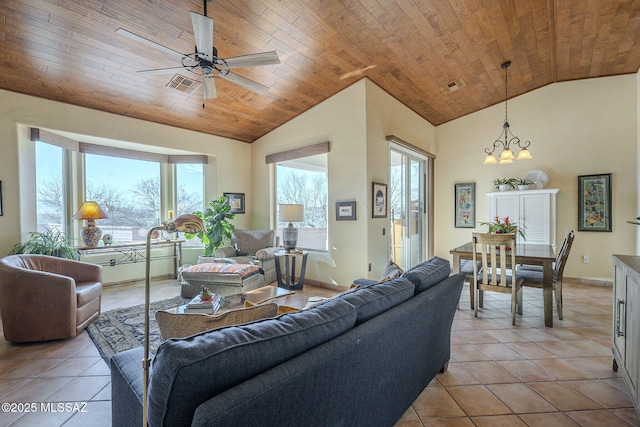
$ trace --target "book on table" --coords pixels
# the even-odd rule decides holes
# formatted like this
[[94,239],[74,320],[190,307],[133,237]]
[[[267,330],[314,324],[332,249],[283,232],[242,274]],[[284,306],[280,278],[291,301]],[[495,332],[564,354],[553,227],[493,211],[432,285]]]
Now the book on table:
[[202,301],[200,293],[194,297],[185,307],[185,313],[199,313],[214,314],[219,310],[220,306],[220,294],[212,294],[212,300]]

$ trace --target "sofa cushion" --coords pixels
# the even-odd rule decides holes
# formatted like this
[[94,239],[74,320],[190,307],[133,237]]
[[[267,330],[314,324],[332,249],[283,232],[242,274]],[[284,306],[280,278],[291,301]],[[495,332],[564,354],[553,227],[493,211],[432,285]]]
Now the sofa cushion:
[[354,326],[356,318],[356,308],[342,299],[334,299],[311,309],[282,315],[275,318],[262,320],[249,324],[226,327],[181,339],[172,339],[160,344],[152,365],[149,388],[149,425],[190,425],[193,414],[200,404],[223,391],[296,356],[346,331]]
[[232,231],[232,242],[237,252],[237,256],[243,256],[248,255],[255,256],[256,252],[261,249],[275,246],[275,230],[240,230],[236,229]]
[[417,294],[431,287],[446,278],[451,274],[451,269],[449,261],[439,257],[434,257],[429,260],[415,266],[403,274],[402,277],[406,278],[415,284],[415,293]]
[[362,323],[395,306],[413,297],[415,292],[415,284],[404,278],[397,278],[392,280],[379,283],[347,292],[338,297],[355,306],[357,310],[357,315],[356,324]]

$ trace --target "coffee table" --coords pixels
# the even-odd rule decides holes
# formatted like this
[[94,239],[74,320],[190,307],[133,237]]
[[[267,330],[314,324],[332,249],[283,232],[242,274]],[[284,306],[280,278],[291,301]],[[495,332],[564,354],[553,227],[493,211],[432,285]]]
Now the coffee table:
[[[268,301],[294,294],[292,291],[278,287],[269,285],[254,290],[221,298],[220,309],[214,314],[219,314],[229,310],[243,307],[246,301],[256,304],[261,304]],[[181,305],[181,306],[166,310],[175,314],[185,314],[186,305]],[[186,314],[190,314],[188,311]]]

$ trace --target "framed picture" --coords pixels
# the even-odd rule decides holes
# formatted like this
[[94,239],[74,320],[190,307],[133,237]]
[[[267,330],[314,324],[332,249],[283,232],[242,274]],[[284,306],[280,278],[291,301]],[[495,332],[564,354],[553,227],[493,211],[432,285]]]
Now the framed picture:
[[245,214],[245,193],[223,193],[224,196],[228,198],[231,209],[231,213],[238,214]]
[[345,221],[356,220],[356,204],[355,200],[350,202],[336,202],[336,221]]
[[612,232],[612,203],[611,174],[610,174],[586,175],[578,176],[578,198],[579,202],[578,211],[578,231],[597,231]]
[[457,183],[454,190],[455,194],[455,228],[476,228],[475,219],[475,183]]
[[387,185],[385,184],[373,182],[372,185],[372,218],[387,218]]
[[3,214],[2,203],[2,181],[0,181],[0,216],[4,215]]

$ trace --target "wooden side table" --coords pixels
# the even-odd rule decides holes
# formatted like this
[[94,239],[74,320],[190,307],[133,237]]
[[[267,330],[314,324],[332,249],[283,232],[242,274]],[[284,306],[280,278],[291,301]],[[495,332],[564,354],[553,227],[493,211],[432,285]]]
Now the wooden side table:
[[[276,274],[278,283],[278,287],[291,290],[302,290],[304,282],[306,265],[308,253],[307,251],[290,252],[282,250],[274,253],[275,260]],[[297,283],[296,280],[296,259],[300,257],[302,258],[302,262],[300,270],[300,274]],[[281,268],[281,259],[284,258],[285,265],[284,278],[284,282],[283,280]]]

